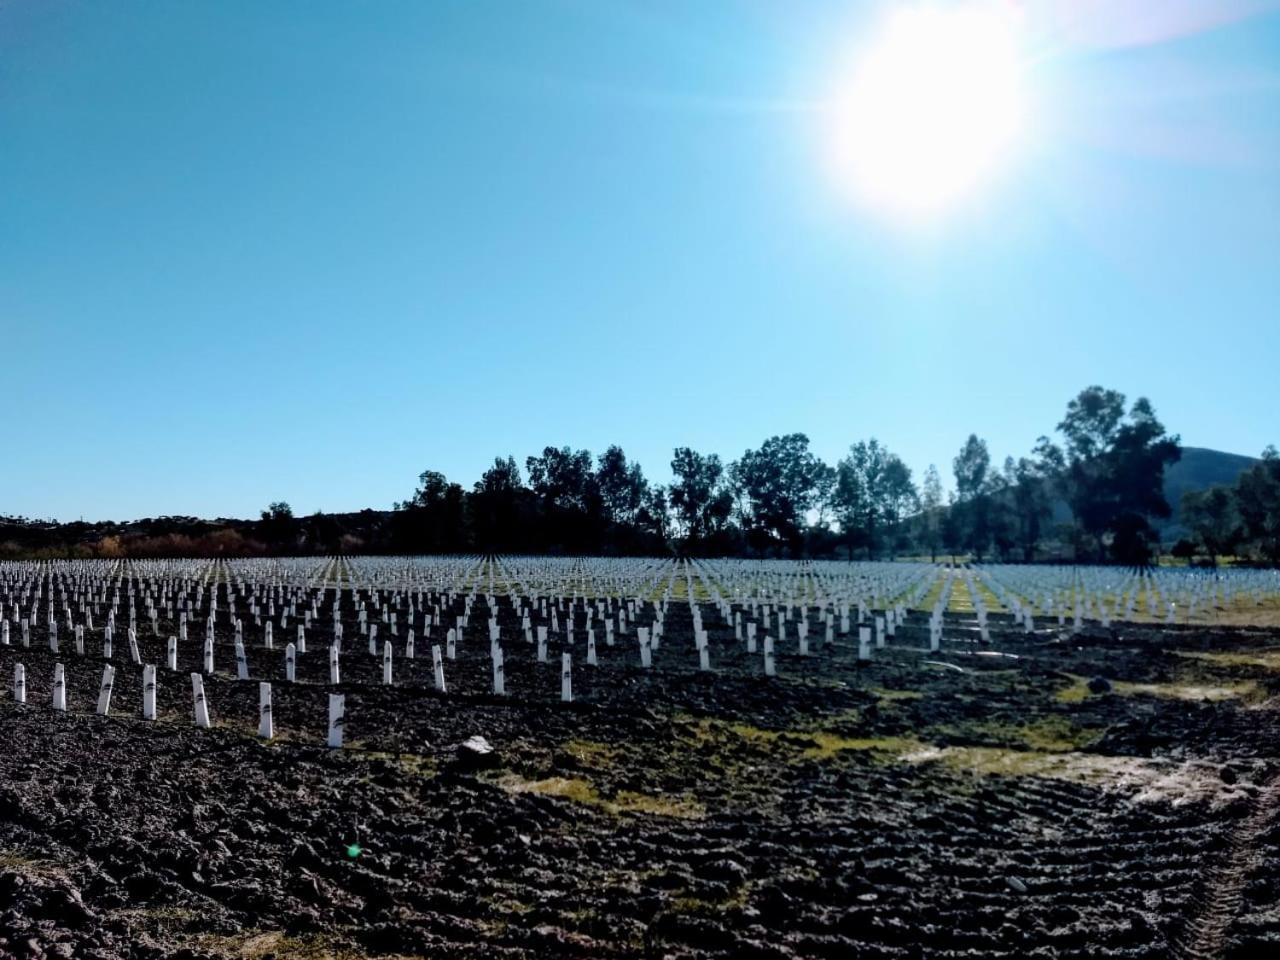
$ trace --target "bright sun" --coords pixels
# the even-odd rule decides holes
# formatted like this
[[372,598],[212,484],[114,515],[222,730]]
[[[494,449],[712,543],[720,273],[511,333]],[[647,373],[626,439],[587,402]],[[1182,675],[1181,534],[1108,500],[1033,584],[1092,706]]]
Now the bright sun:
[[899,216],[915,219],[935,215],[970,193],[1004,162],[1018,138],[1025,111],[1016,21],[1009,5],[972,2],[966,5],[923,6],[900,9],[888,19],[875,41],[857,61],[836,104],[833,133],[835,161],[840,180],[855,191],[860,200]]

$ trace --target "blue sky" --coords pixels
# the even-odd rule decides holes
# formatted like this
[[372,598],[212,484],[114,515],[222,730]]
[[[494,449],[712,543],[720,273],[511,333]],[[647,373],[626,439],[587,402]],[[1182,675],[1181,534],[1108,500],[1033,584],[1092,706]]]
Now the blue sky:
[[888,3],[644,2],[117,2],[0,2],[0,301],[8,423],[0,466],[0,512],[65,519],[248,514],[281,497],[301,512],[390,506],[429,467],[470,485],[496,454],[524,457],[550,443],[599,450],[616,441],[661,481],[677,444],[732,458],[776,432],[806,431],[819,455],[834,462],[854,440],[877,435],[920,473],[932,461],[944,470],[970,431],[986,438],[995,457],[1024,453],[1059,420],[1068,398],[1092,382],[1147,396],[1185,443],[1253,454],[1280,436],[1280,17],[1264,0],[1083,2],[1065,27],[1062,5],[1025,3],[1033,41],[1026,77],[1035,117],[1015,158],[981,190],[930,223],[899,223],[851,200],[823,161],[834,87]]

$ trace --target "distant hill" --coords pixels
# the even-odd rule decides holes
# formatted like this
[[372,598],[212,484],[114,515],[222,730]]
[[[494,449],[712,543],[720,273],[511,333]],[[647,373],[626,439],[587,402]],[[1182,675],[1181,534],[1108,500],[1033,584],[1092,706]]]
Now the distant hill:
[[1241,473],[1259,461],[1260,458],[1195,447],[1184,447],[1180,461],[1166,471],[1164,490],[1169,503],[1176,507],[1185,491],[1202,489],[1213,486],[1234,484]]
[[1242,472],[1258,462],[1259,458],[1196,447],[1183,447],[1181,460],[1166,471],[1164,493],[1174,512],[1170,519],[1158,525],[1164,541],[1168,542],[1182,536],[1184,531],[1180,521],[1180,506],[1183,493],[1192,490],[1199,490],[1218,485],[1232,486]]
[[[1221,485],[1232,486],[1241,473],[1257,462],[1259,458],[1196,447],[1183,447],[1181,460],[1165,471],[1164,494],[1174,513],[1168,520],[1154,522],[1163,543],[1171,544],[1186,533],[1180,521],[1181,498],[1185,492]],[[1070,509],[1065,501],[1055,500],[1051,507],[1052,522],[1057,523],[1069,522],[1071,516]]]

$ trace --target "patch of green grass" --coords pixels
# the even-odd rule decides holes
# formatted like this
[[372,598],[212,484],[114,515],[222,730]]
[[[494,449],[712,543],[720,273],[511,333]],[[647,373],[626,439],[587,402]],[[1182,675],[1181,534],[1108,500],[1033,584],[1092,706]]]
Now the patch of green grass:
[[1269,649],[1252,651],[1223,652],[1171,651],[1177,656],[1221,667],[1258,667],[1270,670],[1280,670],[1280,649]]
[[947,611],[955,613],[974,613],[976,609],[974,601],[975,597],[974,589],[966,580],[955,578],[952,582],[952,590],[949,600]]
[[981,578],[975,578],[974,582],[988,612],[996,612],[1004,610],[1004,606]]
[[1067,704],[1077,704],[1083,702],[1093,695],[1088,687],[1088,682],[1085,678],[1072,676],[1070,685],[1058,691],[1054,697],[1057,702]]
[[1047,753],[1060,753],[1082,750],[1098,740],[1104,732],[1103,728],[1078,726],[1064,716],[1048,715],[1022,723],[1010,722],[1004,723],[992,720],[970,721],[940,725],[930,728],[930,732],[936,736],[980,742],[1003,748],[1029,749]]
[[923,691],[888,689],[886,688],[872,688],[871,691],[880,700],[889,702],[915,700],[922,699],[924,695]]
[[932,611],[940,598],[944,583],[944,578],[940,572],[935,578],[929,590],[921,601],[916,605],[916,609],[924,611]]
[[1086,678],[1072,675],[1070,685],[1054,694],[1059,703],[1077,704],[1095,696],[1150,696],[1162,698],[1194,701],[1240,699],[1250,700],[1259,698],[1262,692],[1256,682],[1249,681],[1221,684],[1192,682],[1138,683],[1126,681],[1111,681],[1111,691],[1101,694],[1093,694],[1088,688]]
[[578,765],[593,769],[605,769],[613,766],[618,754],[618,748],[604,743],[579,739],[573,739],[564,743],[561,749],[572,758]]
[[739,909],[747,905],[749,885],[744,883],[725,898],[713,900],[687,895],[676,897],[670,902],[670,910],[679,913],[718,916],[728,910]]
[[1085,749],[1099,739],[1104,732],[1104,728],[1078,726],[1065,717],[1058,715],[1048,715],[1029,722],[1014,729],[1016,736],[1030,748],[1046,752],[1067,752]]
[[734,723],[702,718],[686,726],[686,732],[697,746],[712,747],[744,744],[764,752],[774,753],[784,762],[796,762],[802,760],[830,760],[840,753],[852,751],[867,751],[882,754],[897,754],[916,749],[922,744],[914,738],[888,736],[876,737],[853,737],[838,732],[834,729],[854,724],[861,718],[856,710],[842,715],[826,718],[821,724],[805,725],[786,730],[769,730],[742,723]]
[[610,812],[641,813],[680,819],[702,819],[707,812],[701,803],[682,797],[659,796],[624,790],[617,792],[611,801],[603,801],[604,808]]

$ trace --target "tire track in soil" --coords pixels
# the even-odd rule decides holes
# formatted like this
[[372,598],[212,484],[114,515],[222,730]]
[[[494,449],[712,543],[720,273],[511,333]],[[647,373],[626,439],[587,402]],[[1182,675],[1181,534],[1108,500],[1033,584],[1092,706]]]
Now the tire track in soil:
[[1280,775],[1269,781],[1258,798],[1250,815],[1235,827],[1230,836],[1225,859],[1209,873],[1197,898],[1197,911],[1189,920],[1173,946],[1173,955],[1180,960],[1206,960],[1222,956],[1227,945],[1225,935],[1241,909],[1243,892],[1249,876],[1263,864],[1257,841],[1280,811]]

